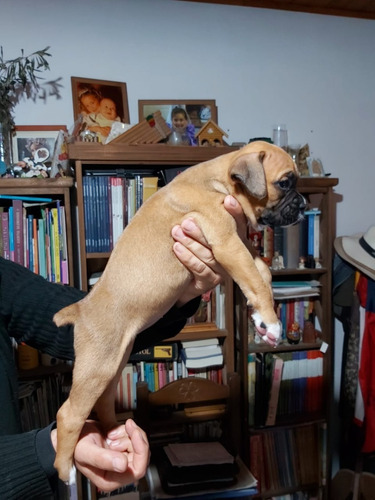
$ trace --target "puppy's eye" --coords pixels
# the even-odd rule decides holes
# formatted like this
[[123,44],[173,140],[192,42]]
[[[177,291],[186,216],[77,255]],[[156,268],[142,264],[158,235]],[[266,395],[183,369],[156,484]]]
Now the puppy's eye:
[[296,177],[293,172],[289,172],[289,173],[280,180],[279,180],[277,184],[280,189],[284,191],[290,190],[291,189],[295,187],[296,183]]
[[291,187],[291,183],[289,179],[285,179],[278,182],[279,187],[283,190],[286,190],[290,188]]

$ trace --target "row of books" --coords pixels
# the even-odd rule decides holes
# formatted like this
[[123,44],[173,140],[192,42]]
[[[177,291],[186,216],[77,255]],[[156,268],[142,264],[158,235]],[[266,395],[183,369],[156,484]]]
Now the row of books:
[[317,350],[277,353],[248,353],[248,398],[249,404],[248,413],[250,426],[260,427],[274,425],[282,421],[286,421],[299,415],[318,414],[323,410],[323,353]]
[[276,312],[279,320],[282,326],[282,340],[286,341],[288,331],[293,323],[297,323],[302,331],[306,321],[312,321],[313,319],[314,303],[312,299],[300,300],[289,299],[281,302],[278,302]]
[[0,208],[1,218],[0,247],[0,254],[5,258],[21,264],[52,282],[69,283],[69,269],[67,249],[67,242],[65,208],[59,201],[47,198],[20,197],[16,198],[1,195],[0,201],[4,203]]
[[321,211],[316,208],[305,211],[305,218],[299,223],[295,225],[286,227],[265,228],[262,231],[250,232],[249,236],[258,252],[271,267],[276,251],[282,258],[284,268],[293,269],[300,267],[302,260],[304,267],[315,267],[320,257],[320,217]]
[[129,362],[124,369],[117,388],[116,404],[118,411],[135,409],[137,405],[136,388],[138,382],[147,382],[149,390],[153,392],[159,390],[167,384],[175,380],[192,376],[205,378],[220,384],[223,383],[223,356],[221,347],[217,339],[204,339],[195,341],[183,341],[180,348],[178,343],[162,344],[144,350],[131,356]]
[[59,408],[68,396],[71,384],[71,375],[58,372],[47,377],[31,381],[25,382],[21,382],[19,388],[19,399],[21,420],[22,428],[24,432],[37,428],[42,428],[47,426],[56,419],[56,414]]
[[89,253],[98,252],[110,252],[124,229],[139,208],[158,188],[158,177],[139,175],[135,174],[130,177],[117,177],[106,175],[87,175],[82,178],[83,186],[86,250]]
[[[273,491],[272,499],[276,497],[277,491],[297,489],[309,488],[314,484],[321,485],[325,483],[325,479],[323,466],[325,461],[326,439],[326,425],[313,423],[286,429],[279,429],[268,432],[253,433],[250,437],[250,468],[258,481],[258,489],[263,494],[268,491]],[[307,491],[302,498],[309,498]],[[312,498],[317,498],[313,494]]]

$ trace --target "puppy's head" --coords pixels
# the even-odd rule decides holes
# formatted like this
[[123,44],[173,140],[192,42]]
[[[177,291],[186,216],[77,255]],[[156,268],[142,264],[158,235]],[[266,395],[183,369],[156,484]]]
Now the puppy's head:
[[255,216],[257,225],[280,226],[285,226],[294,224],[302,220],[306,204],[304,197],[295,189],[298,177],[298,171],[291,157],[285,151],[278,147],[263,141],[255,141],[241,149],[235,158],[229,170],[229,174],[234,185],[234,196],[243,194],[248,198],[252,208],[252,214],[247,214],[253,226],[255,221],[251,219]]

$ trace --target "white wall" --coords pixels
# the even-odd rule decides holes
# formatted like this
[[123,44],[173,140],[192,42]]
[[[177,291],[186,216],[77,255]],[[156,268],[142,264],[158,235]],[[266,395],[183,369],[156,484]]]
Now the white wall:
[[[375,179],[375,163],[372,149],[375,139],[375,21],[363,20],[231,6],[211,5],[170,0],[33,0],[2,0],[0,10],[0,42],[8,59],[18,56],[20,47],[29,52],[51,45],[51,70],[47,78],[63,77],[62,100],[50,99],[47,104],[23,102],[16,109],[16,124],[73,124],[70,76],[127,82],[131,123],[138,122],[137,99],[216,99],[220,126],[229,133],[229,141],[245,141],[254,136],[271,136],[273,123],[287,123],[290,143],[309,143],[312,155],[322,159],[325,170],[341,180],[336,190],[341,199],[338,204],[337,235],[346,235],[365,230],[374,222],[373,207]],[[340,360],[341,326],[337,325],[337,356]]]

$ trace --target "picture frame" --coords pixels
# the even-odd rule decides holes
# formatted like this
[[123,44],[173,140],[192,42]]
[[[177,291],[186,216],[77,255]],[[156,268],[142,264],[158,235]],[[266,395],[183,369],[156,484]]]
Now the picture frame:
[[41,126],[37,125],[19,125],[14,128],[12,139],[13,159],[13,164],[21,161],[26,157],[31,157],[32,155],[31,145],[37,143],[48,150],[49,156],[45,162],[47,165],[52,162],[56,141],[61,130],[65,132],[67,131],[66,125],[45,125]]
[[90,95],[95,98],[96,96],[99,100],[102,98],[107,98],[112,100],[116,107],[117,115],[123,123],[130,123],[127,91],[127,87],[125,82],[110,81],[84,78],[80,77],[71,77],[72,92],[74,119],[76,122],[80,115],[85,114],[93,113],[97,112],[92,105],[92,100],[90,108],[85,109],[82,99],[85,95],[87,99]]
[[139,121],[143,120],[148,116],[158,110],[160,110],[162,116],[169,125],[171,112],[174,107],[183,107],[186,111],[195,128],[195,132],[198,132],[203,125],[208,121],[211,120],[217,124],[218,122],[218,112],[215,100],[211,99],[196,100],[180,99],[176,100],[170,99],[166,100],[138,100],[138,107]]
[[312,177],[323,177],[325,176],[325,172],[323,166],[323,165],[320,159],[309,157],[308,156],[306,160],[308,165],[309,175]]

